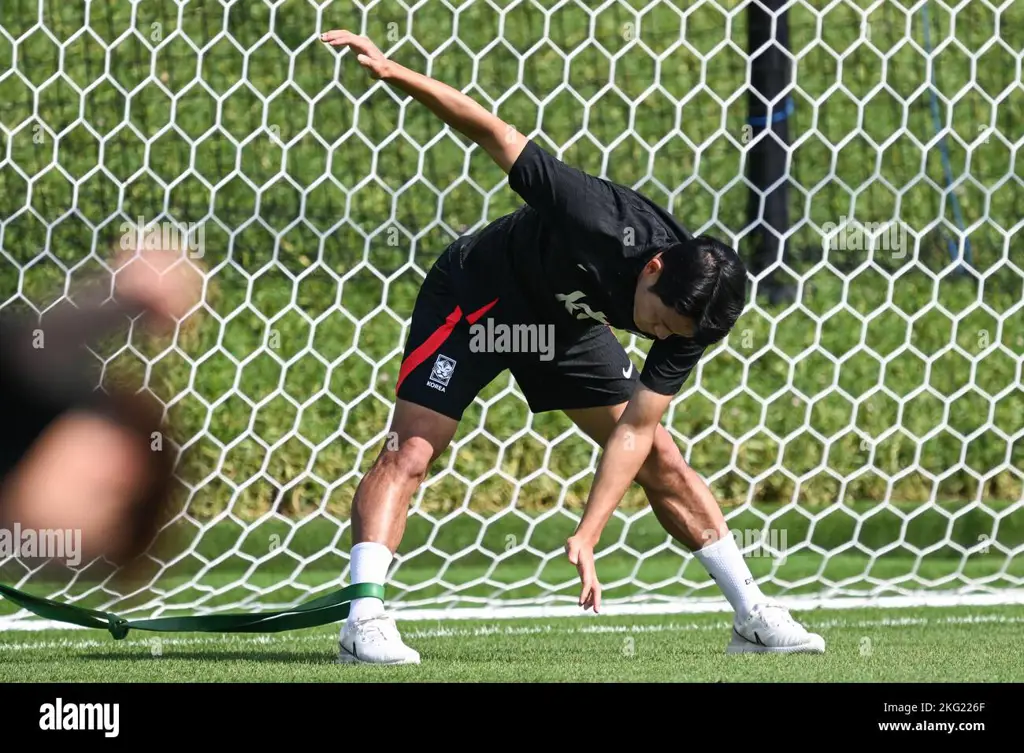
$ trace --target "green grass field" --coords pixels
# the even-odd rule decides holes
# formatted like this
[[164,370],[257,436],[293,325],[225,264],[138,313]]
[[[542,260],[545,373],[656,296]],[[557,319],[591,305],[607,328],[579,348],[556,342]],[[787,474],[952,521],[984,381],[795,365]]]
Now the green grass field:
[[795,615],[826,638],[827,653],[819,656],[725,656],[730,627],[725,615],[616,616],[612,613],[574,618],[411,622],[398,624],[409,644],[421,652],[421,665],[405,667],[353,667],[333,664],[338,630],[333,626],[272,635],[226,635],[135,633],[118,642],[102,631],[13,632],[0,635],[0,681],[59,682],[624,682],[1024,682],[1024,656],[1010,648],[1018,644],[1024,618],[1024,607],[890,610],[866,609],[809,612]]
[[[103,630],[0,631],[0,680],[49,681],[179,682],[230,681],[557,681],[580,682],[625,681],[852,681],[1024,681],[1024,658],[1011,649],[1024,621],[1024,606],[943,608],[810,610],[795,616],[824,633],[830,650],[822,657],[727,657],[722,652],[730,633],[724,613],[627,616],[612,601],[644,593],[653,598],[706,598],[720,595],[697,562],[664,552],[640,559],[611,544],[601,550],[598,571],[604,585],[605,613],[572,618],[419,620],[400,623],[406,637],[424,655],[422,666],[376,670],[335,666],[332,659],[337,630],[334,626],[270,635],[224,635],[135,632],[117,643]],[[903,586],[927,584],[937,594],[979,580],[996,589],[1013,587],[1024,575],[1023,558],[999,554],[996,545],[1012,552],[1024,542],[1024,517],[1007,515],[990,552],[956,556],[954,544],[969,545],[977,532],[990,526],[978,515],[968,515],[948,545],[919,560],[904,546],[872,559],[855,551],[825,557],[797,549],[784,559],[751,555],[748,565],[769,595],[811,594],[824,581],[862,590],[882,580]],[[144,616],[153,597],[171,607],[157,616],[185,616],[211,607],[230,612],[269,611],[288,601],[301,602],[334,589],[344,561],[336,554],[315,558],[330,536],[314,527],[292,544],[295,555],[314,558],[302,569],[283,553],[247,570],[241,553],[223,557],[219,565],[203,571],[196,555],[158,583],[172,595],[145,589],[112,606],[108,594],[96,593],[76,603],[134,619]],[[554,594],[563,605],[577,598],[578,584],[574,568],[561,557],[546,563],[521,551],[497,562],[498,552],[462,554],[441,571],[436,555],[405,560],[387,589],[388,601],[402,609],[430,599],[461,598],[463,607],[489,597],[543,602]],[[627,531],[613,522],[609,538],[640,552],[651,551],[665,536],[649,516]],[[813,535],[792,526],[793,543],[812,541],[823,548],[838,549],[852,536],[835,522]],[[437,552],[461,552],[477,534],[457,524],[431,540]],[[944,536],[937,516],[911,530],[906,544],[927,550]],[[541,552],[557,548],[558,524],[538,525],[528,543]],[[878,549],[895,536],[892,526],[880,521],[864,530],[860,541]],[[401,553],[410,555],[425,543],[429,533],[412,528]],[[496,524],[483,544],[498,549],[511,527]],[[57,580],[38,580],[25,590],[42,595],[59,587]],[[213,531],[204,541],[233,543],[231,530]],[[12,604],[0,600],[0,618],[15,611]],[[0,568],[5,583],[16,571]],[[248,555],[260,556],[255,539]]]

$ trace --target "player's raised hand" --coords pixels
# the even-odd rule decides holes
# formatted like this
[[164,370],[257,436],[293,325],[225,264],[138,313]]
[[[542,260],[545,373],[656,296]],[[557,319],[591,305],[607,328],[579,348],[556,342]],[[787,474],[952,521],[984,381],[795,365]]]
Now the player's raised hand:
[[357,56],[357,60],[362,67],[368,71],[373,78],[380,79],[386,75],[389,62],[375,45],[368,38],[360,36],[346,30],[332,30],[322,34],[320,40],[334,47],[349,47]]
[[601,586],[597,578],[592,544],[574,535],[566,541],[566,552],[570,562],[576,566],[581,579],[581,591],[578,604],[585,609],[592,608],[596,614],[600,611]]

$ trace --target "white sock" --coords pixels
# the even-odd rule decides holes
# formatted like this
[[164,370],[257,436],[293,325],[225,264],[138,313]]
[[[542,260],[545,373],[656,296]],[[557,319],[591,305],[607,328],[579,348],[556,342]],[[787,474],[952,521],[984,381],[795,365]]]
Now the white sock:
[[[383,586],[393,557],[389,549],[382,544],[371,542],[363,542],[353,546],[351,550],[351,567],[350,584],[371,583]],[[356,598],[351,602],[348,620],[352,621],[374,616],[384,612],[383,601],[375,597]]]
[[753,606],[766,600],[754,579],[732,535],[727,535],[695,552],[695,557],[700,561],[719,587],[740,618],[745,618]]

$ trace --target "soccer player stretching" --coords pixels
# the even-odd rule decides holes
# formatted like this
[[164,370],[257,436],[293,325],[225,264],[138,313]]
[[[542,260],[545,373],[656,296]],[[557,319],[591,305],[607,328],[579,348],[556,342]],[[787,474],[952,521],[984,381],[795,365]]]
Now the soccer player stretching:
[[[600,610],[600,589],[592,555],[604,527],[634,479],[642,486],[657,518],[669,534],[692,550],[736,611],[729,652],[824,652],[824,641],[795,622],[785,608],[766,598],[757,586],[709,489],[686,463],[660,421],[706,348],[728,335],[745,304],[746,271],[736,252],[713,238],[694,237],[667,212],[637,192],[566,166],[462,93],[385,58],[369,39],[338,29],[322,35],[324,43],[350,49],[370,75],[404,91],[481,148],[508,174],[509,185],[526,203],[521,209],[450,245],[431,268],[418,295],[398,380],[392,430],[400,446],[384,448],[356,491],[352,515],[351,583],[383,583],[404,531],[409,504],[433,462],[448,447],[466,407],[496,376],[509,369],[535,412],[561,410],[604,449],[581,523],[565,547],[581,576],[580,606]],[[355,599],[340,635],[339,661],[388,664],[419,663],[419,652],[405,645],[380,599]],[[555,339],[550,353],[494,352],[478,347],[470,328],[487,317],[499,324],[552,328]],[[613,333],[612,327],[655,340],[639,375]]]

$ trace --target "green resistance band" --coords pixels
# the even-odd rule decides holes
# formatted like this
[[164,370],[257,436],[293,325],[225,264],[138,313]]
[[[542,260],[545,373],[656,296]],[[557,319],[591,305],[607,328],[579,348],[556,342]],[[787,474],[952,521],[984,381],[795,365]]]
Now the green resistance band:
[[61,603],[24,593],[0,583],[0,595],[41,617],[91,628],[107,629],[116,641],[125,638],[131,629],[159,632],[176,632],[273,633],[319,626],[338,621],[348,616],[351,600],[373,596],[383,600],[384,588],[379,584],[359,583],[317,598],[289,610],[263,613],[191,616],[144,619],[130,621],[114,614]]

